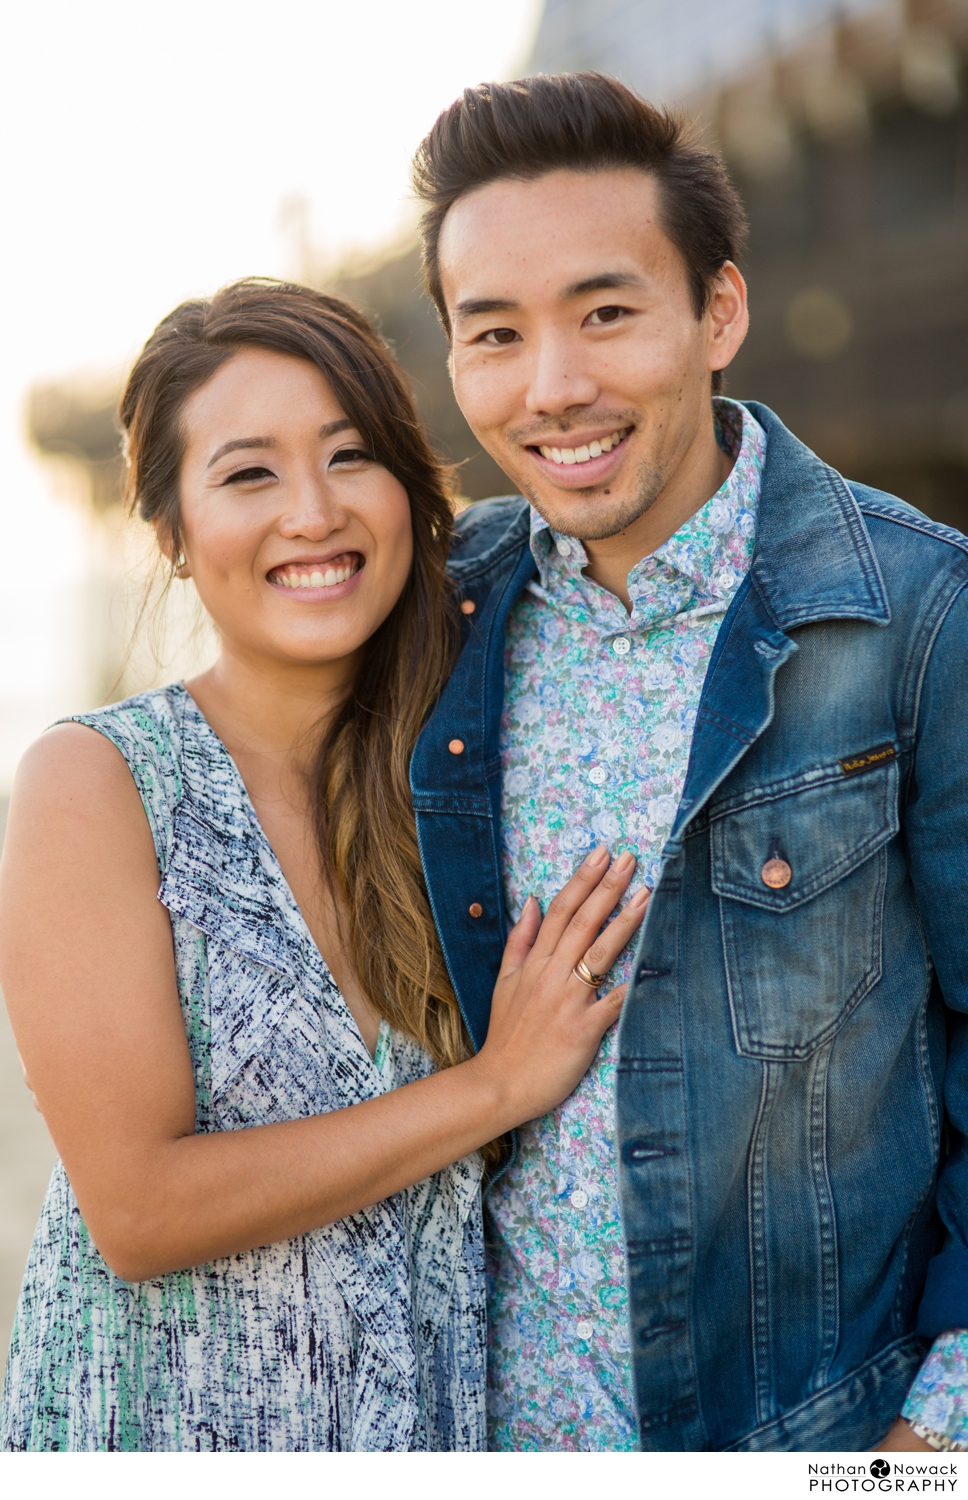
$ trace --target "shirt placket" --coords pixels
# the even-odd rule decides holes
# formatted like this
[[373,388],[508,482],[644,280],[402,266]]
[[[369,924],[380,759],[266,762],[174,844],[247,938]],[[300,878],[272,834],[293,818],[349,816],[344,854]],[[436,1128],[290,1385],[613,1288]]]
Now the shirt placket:
[[[571,1313],[564,1334],[575,1358],[615,1341],[614,1318],[602,1305],[597,1294],[612,1275],[607,1237],[611,1210],[617,1200],[617,1183],[603,1178],[602,1163],[612,1158],[606,1142],[614,1138],[614,1091],[610,1082],[615,1035],[609,1032],[598,1057],[574,1093],[557,1110],[557,1153],[556,1214],[559,1294]],[[605,602],[594,614],[599,633],[594,644],[593,668],[600,680],[612,679],[619,696],[626,692],[637,641],[625,609],[616,601],[614,611]],[[628,780],[629,768],[599,743],[585,765],[579,763],[576,772],[585,782],[584,802],[591,820],[601,812],[615,811],[621,824],[623,807],[622,786]],[[611,973],[602,991],[621,981],[621,962]]]

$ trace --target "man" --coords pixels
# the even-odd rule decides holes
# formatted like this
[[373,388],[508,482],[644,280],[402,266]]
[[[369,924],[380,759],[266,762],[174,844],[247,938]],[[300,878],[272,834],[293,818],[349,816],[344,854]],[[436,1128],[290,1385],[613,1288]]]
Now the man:
[[471,89],[440,117],[416,156],[428,286],[451,339],[454,392],[473,431],[526,497],[485,502],[465,514],[452,564],[468,626],[461,661],[415,752],[411,776],[420,823],[447,819],[449,859],[427,864],[428,886],[453,981],[475,1045],[482,1043],[507,913],[515,918],[529,890],[546,902],[593,844],[631,851],[652,894],[638,949],[595,985],[631,980],[622,1019],[572,1098],[519,1133],[516,1158],[491,1188],[491,1442],[496,1449],[922,1449],[968,1444],[967,1036],[968,763],[962,749],[968,684],[968,542],[891,497],[843,480],[797,441],[767,408],[714,396],[747,328],[741,208],[720,164],[672,121],[613,81],[586,73]]

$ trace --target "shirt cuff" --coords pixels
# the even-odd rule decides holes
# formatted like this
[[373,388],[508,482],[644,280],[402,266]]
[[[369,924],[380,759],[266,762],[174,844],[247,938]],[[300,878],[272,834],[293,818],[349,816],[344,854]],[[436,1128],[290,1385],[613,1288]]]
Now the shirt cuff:
[[901,1415],[909,1423],[918,1423],[929,1430],[964,1445],[968,1445],[968,1329],[946,1331],[937,1338],[908,1393]]

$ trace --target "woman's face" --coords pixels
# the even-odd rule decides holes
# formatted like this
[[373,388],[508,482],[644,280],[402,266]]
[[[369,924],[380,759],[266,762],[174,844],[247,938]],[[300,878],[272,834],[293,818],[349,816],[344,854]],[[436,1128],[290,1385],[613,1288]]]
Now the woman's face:
[[410,504],[402,484],[369,456],[363,438],[342,410],[327,380],[313,362],[250,346],[239,351],[187,400],[181,415],[187,441],[181,470],[181,511],[184,554],[201,599],[221,633],[223,648],[247,657],[314,666],[353,656],[384,622],[402,593],[413,560]]

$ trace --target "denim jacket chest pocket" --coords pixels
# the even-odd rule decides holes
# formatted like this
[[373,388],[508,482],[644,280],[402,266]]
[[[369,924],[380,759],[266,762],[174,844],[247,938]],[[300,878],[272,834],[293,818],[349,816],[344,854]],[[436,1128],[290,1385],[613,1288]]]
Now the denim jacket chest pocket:
[[[719,900],[722,938],[735,1042],[740,1054],[764,1059],[802,1060],[828,1041],[881,977],[883,920],[888,844],[899,830],[898,761],[893,747],[885,747],[881,762],[855,776],[840,762],[743,793],[710,810],[711,884]],[[777,879],[776,870],[763,870],[772,857],[783,861],[790,871],[785,885],[767,884],[765,874]]]

